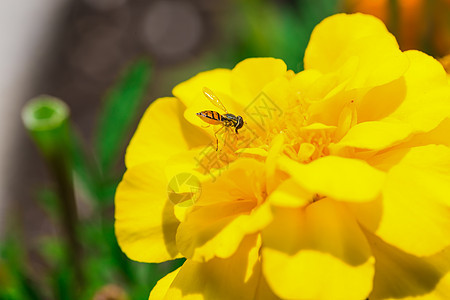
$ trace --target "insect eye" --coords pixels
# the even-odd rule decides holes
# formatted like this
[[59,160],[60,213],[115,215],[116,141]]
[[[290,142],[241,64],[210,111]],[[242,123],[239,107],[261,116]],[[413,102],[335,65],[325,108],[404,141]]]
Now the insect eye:
[[238,116],[238,123],[236,127],[236,129],[238,129],[242,128],[242,127],[244,124],[243,118],[240,116]]

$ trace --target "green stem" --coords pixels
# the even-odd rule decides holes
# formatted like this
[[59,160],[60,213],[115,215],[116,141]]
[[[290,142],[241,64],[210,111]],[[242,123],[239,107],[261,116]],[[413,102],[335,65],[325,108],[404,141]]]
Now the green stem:
[[47,96],[41,96],[30,101],[24,108],[22,112],[23,123],[46,161],[51,172],[56,182],[60,201],[60,212],[62,217],[61,221],[66,235],[66,240],[68,255],[68,260],[74,269],[78,287],[81,287],[83,279],[81,265],[81,246],[77,234],[77,230],[78,218],[73,184],[71,160],[70,158],[69,111],[67,105],[58,99]]

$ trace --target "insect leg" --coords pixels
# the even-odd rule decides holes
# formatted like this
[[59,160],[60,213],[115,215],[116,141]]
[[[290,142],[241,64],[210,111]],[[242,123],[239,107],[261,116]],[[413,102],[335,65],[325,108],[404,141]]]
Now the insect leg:
[[224,126],[220,127],[217,131],[214,131],[214,133],[216,140],[216,151],[218,151],[218,142],[217,133],[218,133],[224,128],[226,127]]
[[225,130],[227,131],[223,134],[225,134],[224,141],[224,147],[227,147],[227,141],[229,134],[230,130]]

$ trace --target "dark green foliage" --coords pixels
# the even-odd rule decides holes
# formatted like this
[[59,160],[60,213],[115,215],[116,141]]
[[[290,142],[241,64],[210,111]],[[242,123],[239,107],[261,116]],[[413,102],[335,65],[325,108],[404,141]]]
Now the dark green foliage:
[[146,60],[141,60],[130,66],[116,86],[110,89],[105,98],[103,109],[100,114],[97,132],[96,154],[100,164],[101,169],[105,175],[110,171],[112,166],[116,163],[120,156],[120,152],[123,148],[131,127],[135,121],[142,103],[142,99],[148,86],[151,74],[151,65]]

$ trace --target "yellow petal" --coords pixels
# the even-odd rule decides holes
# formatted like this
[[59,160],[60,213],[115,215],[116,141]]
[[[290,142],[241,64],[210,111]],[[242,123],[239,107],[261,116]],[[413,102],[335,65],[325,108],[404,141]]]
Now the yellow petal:
[[268,194],[271,194],[278,184],[282,183],[282,179],[278,175],[277,164],[278,160],[282,153],[285,140],[285,136],[282,134],[278,134],[271,141],[267,158],[265,162],[266,170],[265,174],[266,176],[266,190]]
[[237,248],[245,234],[240,227],[255,206],[253,201],[243,201],[226,202],[197,208],[190,212],[185,221],[180,226],[177,235],[177,245],[183,255],[189,259],[197,261],[206,261],[216,257],[226,258],[233,254]]
[[304,163],[309,161],[316,150],[316,148],[314,145],[305,142],[301,144],[298,153],[298,158],[300,162]]
[[[271,105],[270,110],[267,110],[268,114],[268,121],[274,120],[278,117],[282,115],[283,111],[287,109],[292,105],[292,101],[289,88],[290,88],[290,83],[286,76],[281,76],[276,78],[270,82],[262,89],[262,93],[269,99]],[[248,114],[248,108],[246,111]]]
[[407,51],[406,54],[411,63],[410,67],[404,76],[406,85],[406,95],[405,99],[400,105],[388,118],[402,121],[409,124],[417,131],[430,131],[446,118],[450,116],[450,87],[446,81],[446,74],[443,68],[437,60],[419,51]]
[[236,153],[240,153],[239,154],[244,156],[245,157],[249,157],[254,156],[264,158],[268,156],[268,154],[267,150],[260,148],[241,148],[237,150],[236,149]]
[[274,293],[268,285],[266,280],[262,274],[260,278],[254,300],[283,300],[276,295]]
[[[446,75],[441,65],[433,58],[418,51],[407,51],[405,53],[410,61],[410,67],[401,79],[371,90],[363,97],[358,110],[358,119],[363,122],[351,130],[339,144],[369,149],[381,149],[404,140],[408,134],[432,130],[450,115],[450,89],[446,83]],[[378,122],[364,122],[365,121],[380,121]]]
[[408,66],[408,60],[400,51],[395,39],[387,30],[384,24],[378,19],[370,15],[356,14],[349,15],[343,14],[338,14],[327,18],[317,25],[313,31],[307,48],[305,54],[305,69],[316,69],[323,73],[330,73],[338,70],[347,62],[351,59],[356,59],[357,67],[353,72],[353,76],[351,80],[348,84],[347,89],[378,86],[394,80],[398,78],[404,73]]
[[[311,102],[309,106],[307,111],[308,115],[308,121],[314,123],[321,123],[334,126],[337,126],[339,122],[339,117],[342,110],[349,102],[357,98],[355,91],[348,92],[343,90],[345,86],[341,83],[334,82],[329,84],[332,86],[331,91],[324,94],[323,99],[319,92],[316,97],[320,97],[316,100]],[[320,91],[320,87],[318,87],[318,92]],[[313,99],[305,99],[309,101]],[[308,94],[305,96],[310,97]]]
[[298,73],[295,76],[290,82],[290,84],[293,90],[298,91],[302,93],[307,91],[314,83],[322,77],[322,75],[318,70],[314,69],[308,69],[310,70],[305,70]]
[[[182,253],[190,259],[196,261],[209,261],[215,257],[226,258],[234,254],[239,245],[246,235],[257,232],[271,221],[271,212],[268,204],[264,204],[257,208],[248,215],[248,211],[238,211],[246,208],[243,203],[235,206],[222,204],[211,207],[204,207],[196,211],[191,212],[189,216],[198,220],[187,219],[180,227],[177,237],[177,245]],[[217,214],[217,210],[223,210],[223,214],[229,214],[225,217],[221,214]],[[234,213],[241,215],[231,215]]]
[[379,150],[387,148],[408,138],[412,133],[412,128],[407,124],[396,122],[371,121],[369,122],[364,122],[353,126],[339,142],[332,146],[332,148],[337,149],[344,147],[354,147],[362,149]]
[[409,141],[398,146],[404,148],[408,148],[416,146],[430,145],[431,144],[444,145],[450,148],[450,140],[448,134],[450,131],[450,118],[446,118],[446,119],[439,124],[439,125],[429,132],[414,135]]
[[265,86],[274,80],[285,75],[287,70],[287,66],[282,60],[273,58],[250,58],[242,61],[236,65],[232,71],[231,86],[233,95],[243,108],[247,107],[260,93]]
[[176,98],[160,98],[150,105],[142,118],[136,131],[127,149],[125,161],[128,168],[143,163],[155,160],[165,160],[174,155],[182,152],[194,147],[205,145],[210,142],[210,138],[199,129],[193,126],[186,121],[183,116],[185,107]]
[[216,203],[234,201],[238,199],[245,200],[251,200],[256,203],[260,203],[263,201],[262,194],[264,187],[264,183],[265,175],[264,170],[265,166],[264,163],[258,161],[250,158],[240,158],[222,169],[217,171],[217,179],[210,177],[202,183],[202,193],[196,204],[198,206],[204,206]]
[[360,160],[344,158],[335,156],[326,156],[318,159],[308,164],[301,164],[284,157],[280,158],[279,162],[281,169],[290,174],[303,188],[312,193],[316,193],[322,196],[326,196],[340,201],[361,202],[369,201],[377,197],[380,192],[385,179],[384,173],[375,169],[365,162]]
[[185,221],[180,224],[177,234],[177,247],[185,257],[197,261],[206,261],[216,257],[226,258],[234,253],[245,236],[257,232],[271,221],[271,213],[268,205],[258,205],[262,200],[264,177],[264,165],[251,159],[239,159],[215,181],[204,183],[201,195],[195,206],[186,217]]
[[149,300],[163,300],[165,297],[169,288],[178,274],[181,268],[179,268],[171,272],[159,280],[156,285],[152,290],[149,297]]
[[420,256],[431,255],[450,245],[450,149],[444,146],[429,145],[410,149],[403,149],[386,153],[387,162],[379,158],[377,164],[394,164],[388,171],[386,182],[382,195],[382,207],[378,209],[381,213],[379,224],[367,224],[367,215],[373,215],[376,210],[359,211],[358,217],[359,221],[385,241],[408,253]]
[[270,204],[277,206],[290,207],[301,207],[306,205],[312,202],[314,196],[312,193],[305,191],[294,179],[290,178],[281,183],[268,197],[267,200]]
[[[343,50],[356,41],[364,37],[382,34],[387,34],[387,30],[384,24],[378,19],[372,16],[357,14],[348,15],[344,14],[337,14],[324,20],[316,26],[312,33],[305,55],[305,69],[314,69],[323,70],[323,72],[328,72],[334,68],[342,54]],[[330,47],[331,44],[335,47]]]
[[[239,115],[243,115],[242,106],[233,99],[230,88],[231,76],[231,70],[227,69],[215,69],[208,71],[202,72],[191,78],[177,85],[172,91],[173,95],[179,99],[186,107],[184,114],[185,117],[190,123],[200,127],[205,127],[209,125],[202,120],[195,114],[205,110],[212,110],[222,114],[226,112],[214,104],[203,94],[203,88],[205,87],[212,91],[220,100],[229,113]],[[207,134],[213,135],[213,130],[207,130]]]
[[[270,81],[259,90],[258,94],[251,98],[247,101],[244,99],[248,96],[235,96],[236,99],[240,99],[244,106],[243,115],[246,125],[254,131],[256,136],[264,136],[273,128],[273,124],[276,124],[282,116],[284,111],[292,104],[292,98],[289,92],[289,82],[286,76],[279,76]],[[286,74],[286,72],[281,72],[279,73]]]
[[259,258],[260,242],[257,235],[253,235],[244,240],[234,255],[226,259],[216,258],[204,263],[187,260],[180,270],[164,299],[171,300],[176,300],[180,299],[187,300],[208,300],[212,299],[229,300],[244,299],[253,300],[260,275],[260,267]]
[[[208,71],[202,72],[191,78],[177,85],[172,91],[173,95],[183,102],[187,108],[188,108],[199,102],[208,103],[208,99],[203,95],[203,88],[206,87],[219,96],[222,94],[231,95],[230,86],[231,74],[231,70],[227,69],[216,69]],[[226,103],[222,103],[227,107]]]
[[369,299],[435,300],[442,299],[450,299],[450,248],[434,257],[424,258],[420,258],[404,252],[384,242],[371,234],[367,234],[376,262],[375,265],[376,271],[374,279],[374,287]]
[[127,170],[122,181],[117,188],[115,199],[115,229],[116,235],[119,245],[124,253],[130,258],[137,261],[146,262],[161,262],[178,257],[178,251],[175,242],[175,236],[179,223],[174,214],[173,209],[173,205],[168,199],[167,188],[167,184],[161,163],[145,163],[133,167]]
[[398,79],[383,85],[371,89],[366,93],[362,97],[358,103],[357,110],[358,122],[361,123],[369,121],[379,121],[385,118],[394,112],[405,100],[407,89],[405,78],[403,76]]
[[356,125],[357,121],[357,116],[356,105],[354,101],[351,101],[345,105],[340,114],[338,121],[337,129],[335,135],[336,139],[339,140],[349,131],[349,129]]
[[[201,181],[203,181],[210,178],[209,169],[207,171],[206,166],[204,166],[200,163],[201,153],[207,149],[207,146],[204,147],[194,148],[188,151],[184,151],[178,154],[176,154],[170,157],[165,166],[165,170],[166,178],[172,178],[177,175],[181,173],[190,173],[194,175]],[[210,150],[215,152],[215,149]]]
[[263,273],[271,289],[279,296],[284,299],[353,299],[358,300],[365,299],[371,290],[374,271],[374,261],[365,237],[355,220],[342,204],[324,198],[302,209],[274,207],[274,222],[263,231],[263,246],[262,255]]

